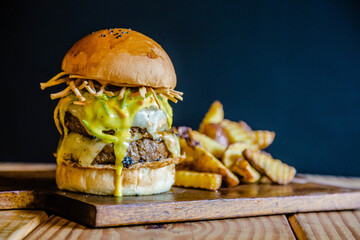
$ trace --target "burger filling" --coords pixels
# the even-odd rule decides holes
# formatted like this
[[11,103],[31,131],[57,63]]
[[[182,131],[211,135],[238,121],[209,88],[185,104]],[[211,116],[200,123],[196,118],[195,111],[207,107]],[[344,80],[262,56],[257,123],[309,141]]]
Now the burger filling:
[[109,164],[118,167],[130,168],[141,165],[149,166],[159,164],[166,161],[171,158],[177,159],[180,155],[180,149],[177,137],[169,129],[172,123],[172,110],[166,99],[159,97],[157,102],[154,95],[149,94],[144,98],[135,95],[131,97],[132,91],[128,89],[123,99],[119,100],[114,98],[108,97],[104,94],[96,97],[89,94],[83,93],[86,98],[86,105],[78,105],[73,102],[77,99],[71,94],[60,100],[59,105],[57,119],[61,124],[64,134],[59,144],[58,153],[58,161],[65,160],[71,160],[83,166],[100,165]]
[[[162,139],[155,139],[148,133],[146,129],[141,128],[137,127],[131,127],[130,131],[132,139],[139,139],[134,141],[130,142],[125,156],[122,162],[123,166],[127,168],[134,164],[139,163],[158,161],[162,159],[167,158],[170,156],[169,150],[167,149],[166,145]],[[76,117],[73,116],[70,112],[66,112],[65,117],[65,125],[70,133],[76,133],[88,138],[95,138],[88,134],[85,128]],[[92,160],[91,165],[102,164],[115,164],[115,159],[114,148],[113,144],[106,144],[103,148],[99,154],[97,154],[93,161]],[[114,131],[111,130],[106,132],[107,134],[114,135]],[[68,155],[72,160],[77,161],[76,157],[70,156]]]

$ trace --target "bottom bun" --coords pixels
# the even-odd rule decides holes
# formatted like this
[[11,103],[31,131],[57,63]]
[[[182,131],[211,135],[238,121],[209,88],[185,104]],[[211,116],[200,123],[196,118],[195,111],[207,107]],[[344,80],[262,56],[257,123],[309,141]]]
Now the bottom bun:
[[[56,181],[58,188],[76,192],[82,192],[91,194],[106,195],[114,195],[115,189],[116,173],[114,169],[94,168],[83,168],[64,164],[63,162],[57,165],[56,174]],[[142,168],[131,170],[124,167],[122,171],[122,195],[147,195],[160,193],[168,191],[174,183],[175,179],[175,164],[171,164],[163,167],[154,169],[150,168]]]

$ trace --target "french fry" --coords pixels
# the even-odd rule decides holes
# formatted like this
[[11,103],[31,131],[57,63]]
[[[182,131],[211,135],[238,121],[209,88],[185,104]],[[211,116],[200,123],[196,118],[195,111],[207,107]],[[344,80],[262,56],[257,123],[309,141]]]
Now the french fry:
[[211,153],[207,151],[203,148],[199,146],[196,146],[195,149],[198,155],[197,159],[195,159],[194,164],[194,170],[204,172],[216,173],[221,174],[225,185],[230,187],[235,186],[239,184],[239,179],[227,168],[223,165],[221,161],[214,157]]
[[[180,147],[181,149],[181,153],[182,155],[185,154],[185,159],[182,163],[187,164],[192,163],[197,157],[197,153],[194,148],[189,146],[184,138],[179,138]],[[181,164],[181,163],[179,164],[180,166]]]
[[244,121],[240,121],[238,122],[239,124],[242,128],[250,133],[253,131],[251,127],[245,122]]
[[243,178],[239,180],[242,182],[249,183],[253,183],[259,181],[260,177],[261,177],[260,173],[251,166],[247,160],[243,159],[234,164],[234,165],[231,169],[232,171],[236,173],[242,177]]
[[229,145],[225,152],[223,156],[222,161],[226,167],[231,168],[236,163],[239,158],[243,158],[243,151],[248,148],[250,149],[254,149],[254,150],[258,149],[257,145],[255,145],[247,143],[241,142],[237,142],[239,143],[234,143]]
[[176,128],[173,127],[172,130],[176,133],[177,133],[180,138],[185,139],[188,145],[192,147],[199,144],[199,142],[194,139],[193,138],[191,135],[192,129],[189,127],[184,126],[180,126]]
[[207,124],[203,124],[202,127],[201,131],[199,130],[202,133],[213,139],[219,143],[225,146],[228,146],[229,142],[228,138],[224,130],[220,125],[221,124],[209,123]]
[[203,134],[193,130],[192,132],[191,130],[190,137],[191,137],[197,141],[207,150],[216,157],[219,158],[224,154],[226,147],[213,139]]
[[269,184],[273,182],[266,176],[262,176],[259,181],[259,183],[264,184]]
[[216,102],[213,102],[201,123],[199,129],[200,132],[202,132],[204,123],[205,124],[212,123],[220,123],[224,118],[224,112],[222,104],[218,101],[214,101]]
[[275,136],[275,132],[271,131],[263,130],[256,130],[258,131],[253,131],[255,137],[254,139],[254,143],[258,145],[260,149],[264,149],[271,145],[274,140]]
[[248,148],[250,149],[254,149],[254,150],[258,149],[257,145],[250,144],[241,142],[237,143],[234,143],[229,146],[225,152],[222,160],[225,166],[229,168],[233,172],[237,174],[242,177],[241,181],[244,182],[248,183],[252,183],[258,181],[260,178],[260,174],[244,159],[243,155],[243,151]]
[[246,149],[243,153],[244,156],[255,169],[264,174],[272,180],[270,181],[280,184],[288,184],[294,177],[296,173],[295,168],[284,163],[277,159],[273,159],[271,155],[265,152],[261,151]]
[[225,119],[222,122],[221,120],[220,126],[222,126],[228,137],[230,143],[243,142],[252,143],[254,137],[251,132],[250,132],[245,128],[242,127],[241,124]]
[[216,100],[211,106],[201,123],[198,131],[193,131],[191,128],[183,126],[175,129],[180,137],[180,145],[183,153],[186,157],[184,161],[176,166],[178,179],[176,185],[210,189],[214,190],[219,188],[221,184],[226,186],[235,186],[240,183],[237,176],[241,176],[241,182],[250,183],[256,182],[261,183],[271,182],[281,184],[287,184],[292,181],[296,173],[295,168],[287,165],[279,160],[273,159],[271,155],[261,150],[266,148],[271,145],[275,137],[275,132],[264,130],[253,131],[249,125],[243,121],[235,122],[224,118],[224,112],[222,104]]
[[202,147],[198,145],[194,147],[190,147],[187,143],[185,139],[180,138],[180,145],[182,150],[182,154],[187,155],[184,161],[176,166],[176,170],[190,169],[196,171],[202,172],[217,173],[221,175],[225,185],[230,186],[235,186],[239,184],[239,179],[215,157],[212,154]]
[[196,188],[200,188],[214,191],[220,188],[221,186],[222,181],[222,177],[220,174],[210,173],[197,172],[184,170],[177,170],[175,176],[175,181],[174,185],[177,186],[189,187]]

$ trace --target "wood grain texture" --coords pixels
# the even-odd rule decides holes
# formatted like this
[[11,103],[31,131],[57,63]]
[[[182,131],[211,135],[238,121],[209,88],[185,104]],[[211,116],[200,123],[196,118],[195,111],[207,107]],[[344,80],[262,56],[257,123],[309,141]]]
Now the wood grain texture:
[[[351,209],[360,208],[360,190],[315,184],[303,177],[296,178],[296,182],[285,186],[265,184],[246,184],[231,188],[223,188],[216,192],[194,189],[173,187],[168,193],[149,196],[126,196],[122,198],[115,198],[111,196],[99,196],[61,191],[57,191],[54,177],[49,176],[49,172],[54,171],[54,164],[47,165],[31,164],[4,164],[5,171],[0,171],[0,209],[35,208],[51,210],[59,215],[93,227],[115,226],[158,223],[192,221],[278,214],[315,211]],[[21,175],[22,171],[26,174]]]
[[56,190],[55,177],[55,172],[56,164],[35,164],[13,163],[0,163],[0,209],[32,209],[34,208],[39,209],[44,208],[43,204],[48,193]]
[[[263,184],[250,184],[242,185],[232,188],[223,188],[216,192],[194,189],[189,189],[173,187],[171,191],[159,195],[143,196],[125,196],[121,198],[115,198],[111,196],[99,196],[59,191],[48,196],[46,206],[59,215],[79,222],[88,226],[97,227],[143,224],[173,222],[219,219],[254,216],[302,212],[338,210],[360,208],[360,191],[351,189],[307,183],[303,184],[292,183],[286,186]],[[74,211],[67,211],[70,207]]]
[[45,220],[47,219],[47,215],[44,211],[26,210],[8,210],[4,211],[0,211],[0,239],[22,239],[26,236]]
[[48,193],[40,192],[38,192],[34,190],[16,190],[14,191],[1,191],[0,194],[0,210],[21,209],[42,209],[44,208],[43,204],[45,201],[45,199],[48,195]]
[[21,171],[25,171],[32,172],[36,171],[37,172],[50,171],[54,171],[56,168],[56,163],[20,163],[22,162],[17,163],[9,162],[2,162],[0,163],[1,167],[0,172],[4,172]]
[[296,179],[300,179],[306,182],[311,182],[321,184],[334,186],[341,187],[360,189],[360,178],[354,177],[348,177],[334,176],[324,175],[304,174],[298,174]]
[[90,229],[83,226],[57,216],[52,216],[45,222],[29,235],[26,239],[102,239],[194,239],[259,239],[263,240],[272,239],[276,240],[281,239],[295,239],[285,216],[283,215],[277,215],[275,216],[268,216],[248,218],[233,219],[210,221],[179,223],[163,224],[123,227],[111,228],[104,228]]
[[298,239],[360,239],[360,210],[355,211],[341,211],[313,213],[301,213],[293,215],[289,217],[289,221]]
[[49,192],[52,192],[56,190],[56,185],[54,179],[34,178],[8,177],[4,177],[0,175],[0,209],[35,209],[33,208],[41,209],[44,207],[43,204],[45,202],[45,198],[48,196]]
[[35,178],[50,179],[54,179],[55,177],[56,164],[30,163],[32,164],[26,163],[1,163],[0,166],[0,177],[17,178],[29,178],[33,179]]

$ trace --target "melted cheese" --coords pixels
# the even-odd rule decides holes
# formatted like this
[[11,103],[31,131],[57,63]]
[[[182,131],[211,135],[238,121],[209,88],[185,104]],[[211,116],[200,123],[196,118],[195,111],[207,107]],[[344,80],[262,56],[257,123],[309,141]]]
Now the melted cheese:
[[139,127],[147,130],[148,133],[151,134],[154,139],[158,138],[157,134],[155,133],[168,129],[168,125],[166,116],[165,112],[156,108],[152,107],[148,108],[145,108],[136,113],[133,120],[132,125],[134,127]]
[[79,164],[83,166],[89,166],[97,155],[101,152],[104,147],[105,147],[106,143],[97,138],[91,139],[83,136],[83,135],[75,133],[69,133],[66,138],[63,139],[60,144],[62,146],[58,150],[57,154],[59,159],[63,160],[70,159],[78,160]]
[[174,157],[179,157],[180,155],[180,146],[179,139],[172,133],[166,133],[166,132],[162,134],[162,138],[164,139],[165,144],[169,151],[172,155]]
[[[157,137],[158,132],[170,128],[172,124],[172,110],[167,99],[159,95],[155,96],[151,93],[146,94],[145,99],[138,95],[132,96],[130,89],[126,89],[123,99],[119,100],[117,96],[112,97],[108,97],[104,94],[98,97],[96,97],[86,92],[82,93],[86,99],[87,105],[76,105],[71,103],[78,100],[74,94],[70,94],[66,97],[61,99],[59,105],[59,112],[60,122],[65,126],[64,122],[66,111],[70,111],[74,116],[78,118],[85,127],[89,134],[94,136],[104,144],[113,143],[116,160],[115,164],[116,174],[117,174],[115,196],[121,196],[121,181],[122,161],[127,151],[131,135],[130,130],[131,126],[136,126],[146,128],[150,134]],[[173,156],[178,156],[180,152],[178,144],[178,139],[174,140],[175,136],[169,137],[173,134],[164,134],[164,140]],[[68,130],[64,127],[64,139],[61,144],[58,151],[72,150],[68,143],[69,142],[81,143],[73,137],[68,141],[69,135]],[[88,164],[89,159],[78,155],[79,163]],[[103,132],[114,129],[115,135],[110,135]],[[160,110],[154,98],[156,97],[161,107]],[[85,148],[81,144],[75,148]],[[58,162],[62,159],[58,157]]]

